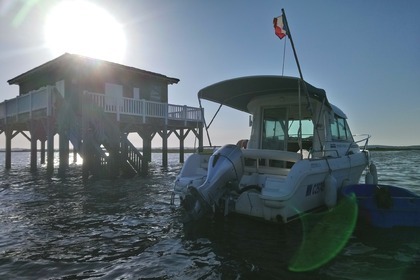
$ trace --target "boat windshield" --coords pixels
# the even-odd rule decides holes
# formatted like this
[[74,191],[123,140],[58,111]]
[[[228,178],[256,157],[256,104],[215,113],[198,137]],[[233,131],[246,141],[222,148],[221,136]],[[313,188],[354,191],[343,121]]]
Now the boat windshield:
[[348,125],[345,119],[336,115],[334,119],[331,123],[331,132],[332,140],[349,141],[354,141]]

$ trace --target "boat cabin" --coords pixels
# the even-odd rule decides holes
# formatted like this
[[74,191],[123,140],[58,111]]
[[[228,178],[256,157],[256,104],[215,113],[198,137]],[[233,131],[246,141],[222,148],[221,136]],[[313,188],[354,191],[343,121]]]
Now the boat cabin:
[[242,77],[215,84],[203,89],[199,93],[199,97],[208,100],[252,114],[252,128],[250,137],[246,149],[260,149],[273,150],[297,153],[301,153],[302,157],[321,157],[325,156],[336,157],[344,155],[354,148],[358,150],[358,146],[354,144],[354,140],[346,120],[346,115],[337,107],[329,103],[325,91],[293,77],[263,76],[256,76],[252,77]]

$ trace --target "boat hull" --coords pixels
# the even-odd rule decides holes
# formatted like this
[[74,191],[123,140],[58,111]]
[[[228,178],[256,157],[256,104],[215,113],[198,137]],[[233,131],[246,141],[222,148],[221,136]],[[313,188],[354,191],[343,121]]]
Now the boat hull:
[[[217,206],[226,215],[230,213],[236,213],[277,223],[286,223],[295,219],[306,213],[329,207],[333,207],[341,187],[350,184],[355,184],[359,182],[361,175],[368,163],[367,156],[363,153],[354,154],[346,157],[310,159],[297,159],[291,168],[259,166],[255,164],[250,166],[245,163],[252,157],[257,159],[254,163],[265,157],[279,158],[284,155],[289,161],[293,159],[292,153],[278,153],[265,150],[246,152],[228,146],[216,152],[209,159],[207,155],[202,155],[203,159],[199,159],[197,155],[191,156],[191,165],[188,158],[181,173],[187,177],[179,176],[176,181],[176,192],[183,202],[190,202],[188,194],[193,190],[197,190],[200,195],[197,200],[203,205]],[[199,162],[205,162],[208,166],[208,176],[201,179],[202,184],[198,186],[193,185],[199,181],[189,179],[195,177],[184,168],[190,166],[196,170]],[[222,166],[228,166],[225,172],[217,165],[213,166],[214,156],[224,150],[231,150],[236,152],[229,152],[229,158],[233,153],[235,157],[225,161]],[[242,170],[240,178],[232,181],[233,177],[228,175],[233,172],[230,163],[236,162],[235,170]],[[327,201],[328,194],[332,195],[332,204]],[[186,207],[184,203],[184,208],[189,211],[195,207]],[[225,185],[229,181],[230,191]],[[189,182],[182,186],[179,182]],[[219,197],[217,189],[222,190]],[[216,180],[216,178],[226,178],[223,180]],[[197,175],[201,176],[202,170]],[[237,180],[237,184],[231,183]],[[243,168],[238,166],[244,164]]]
[[[347,160],[347,164],[340,164],[343,160],[342,158],[330,159],[328,164],[325,159],[315,160],[311,160],[307,159],[299,161],[294,165],[287,176],[280,177],[270,174],[258,174],[260,184],[263,186],[261,192],[253,191],[248,191],[241,194],[235,202],[234,212],[266,220],[266,221],[286,223],[295,219],[306,213],[328,208],[328,203],[326,203],[326,198],[328,191],[328,187],[330,187],[335,194],[336,197],[342,186],[349,184],[354,184],[359,182],[361,175],[367,164],[366,157],[362,154],[352,155],[350,160],[352,164],[350,169]],[[244,177],[241,182],[244,185],[252,185],[257,183],[251,179],[256,176]],[[335,182],[333,186],[328,185],[327,180],[329,176],[333,177]],[[334,169],[329,169],[329,166],[335,166]]]

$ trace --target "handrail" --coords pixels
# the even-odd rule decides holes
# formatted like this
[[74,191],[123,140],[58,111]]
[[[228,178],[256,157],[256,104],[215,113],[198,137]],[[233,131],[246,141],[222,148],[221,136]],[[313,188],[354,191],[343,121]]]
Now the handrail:
[[[118,120],[121,115],[125,115],[160,118],[171,120],[196,121],[202,122],[202,113],[200,108],[151,101],[122,97],[116,98],[100,93],[96,93],[85,91],[82,93],[91,101],[101,108],[106,112],[117,114]],[[0,120],[14,117],[18,118],[19,114],[26,113],[42,109],[46,109],[49,115],[52,109],[51,95],[54,93],[53,86],[47,86],[42,88],[0,103]]]
[[19,114],[26,113],[32,114],[32,112],[43,109],[47,109],[47,114],[50,114],[52,109],[51,95],[53,94],[53,86],[47,86],[41,88],[37,90],[31,91],[26,94],[18,96],[12,99],[6,100],[0,104],[0,119],[4,119],[16,117],[17,118]]
[[115,97],[107,96],[103,94],[84,91],[84,95],[86,96],[99,107],[103,108],[105,112],[116,113],[118,118],[121,114],[134,116],[151,117],[176,120],[193,121],[201,121],[202,117],[201,108],[190,107],[183,105],[177,105],[137,99],[122,97]]
[[141,167],[143,156],[133,144],[126,138],[121,138],[121,142],[120,144],[125,154],[124,156],[124,160],[128,160],[129,161],[131,165],[133,165],[137,172],[141,172]]

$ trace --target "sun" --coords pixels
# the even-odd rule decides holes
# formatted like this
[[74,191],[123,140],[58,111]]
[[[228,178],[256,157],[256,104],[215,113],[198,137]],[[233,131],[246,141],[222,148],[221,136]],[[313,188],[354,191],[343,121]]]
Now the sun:
[[50,49],[53,55],[57,56],[67,52],[115,62],[121,62],[125,54],[126,40],[122,25],[117,22],[112,15],[102,8],[89,2],[79,0],[69,1],[63,1],[58,4],[49,12],[46,20],[44,29],[46,46]]

